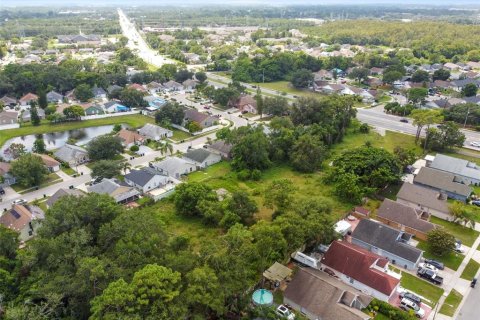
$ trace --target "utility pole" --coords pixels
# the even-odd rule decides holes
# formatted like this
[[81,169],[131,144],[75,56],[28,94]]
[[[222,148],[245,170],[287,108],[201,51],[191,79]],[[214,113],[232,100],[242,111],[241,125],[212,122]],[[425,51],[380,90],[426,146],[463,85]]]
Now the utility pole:
[[467,111],[465,118],[464,124],[463,126],[465,129],[467,122],[470,110],[470,106],[468,106]]

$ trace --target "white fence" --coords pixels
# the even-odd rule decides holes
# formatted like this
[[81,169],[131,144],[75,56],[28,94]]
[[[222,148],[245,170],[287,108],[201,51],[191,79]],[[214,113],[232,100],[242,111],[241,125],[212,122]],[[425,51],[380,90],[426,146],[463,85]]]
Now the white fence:
[[10,124],[4,125],[0,125],[0,130],[15,129],[20,127],[21,126],[17,123],[15,124]]
[[135,114],[139,114],[140,112],[139,110],[135,110],[135,111],[122,112],[106,114],[98,115],[83,116],[82,115],[81,120],[85,120],[96,119],[112,117],[119,116],[130,115]]

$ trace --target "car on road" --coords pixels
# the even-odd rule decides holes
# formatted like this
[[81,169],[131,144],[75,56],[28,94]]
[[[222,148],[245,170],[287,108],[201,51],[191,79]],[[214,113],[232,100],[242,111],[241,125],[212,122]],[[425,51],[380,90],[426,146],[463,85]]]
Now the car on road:
[[5,189],[4,191],[3,187],[0,186],[0,195],[4,195],[5,193]]
[[471,144],[470,145],[474,147],[480,147],[480,142],[473,141],[469,143]]
[[27,203],[28,202],[24,199],[19,199],[15,200],[11,203],[15,204],[22,205]]
[[408,119],[403,118],[399,120],[401,121],[399,122],[405,123],[409,123]]
[[412,310],[416,317],[419,318],[423,318],[425,315],[425,310],[424,310],[421,308],[414,302],[408,299],[405,299],[405,298],[401,300],[400,305],[399,307],[403,310],[410,312],[410,310]]
[[423,268],[431,270],[435,272],[439,271],[438,270],[438,268],[430,264],[426,263],[420,263],[419,266],[419,268]]
[[431,265],[435,266],[436,268],[440,270],[444,270],[444,264],[436,260],[432,259],[425,259],[425,261],[424,262]]
[[286,319],[291,320],[295,319],[295,314],[288,309],[285,305],[279,305],[275,311],[275,313],[283,319]]
[[421,298],[416,295],[412,293],[406,291],[399,294],[400,298],[403,299],[403,298],[408,299],[414,302],[418,305],[420,305],[422,301]]
[[206,109],[210,109],[210,107],[206,105],[204,105],[203,108]]

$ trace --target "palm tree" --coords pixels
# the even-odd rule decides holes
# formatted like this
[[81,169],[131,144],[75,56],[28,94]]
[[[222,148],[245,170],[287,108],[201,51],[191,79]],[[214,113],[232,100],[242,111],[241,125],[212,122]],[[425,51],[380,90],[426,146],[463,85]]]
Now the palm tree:
[[124,171],[124,174],[126,174],[126,171],[130,169],[131,169],[132,166],[131,165],[128,161],[124,161],[121,166],[122,166],[122,170]]
[[162,147],[163,151],[161,151],[163,156],[164,151],[167,156],[169,151],[170,155],[173,154],[173,145],[170,141],[166,140],[165,139]]

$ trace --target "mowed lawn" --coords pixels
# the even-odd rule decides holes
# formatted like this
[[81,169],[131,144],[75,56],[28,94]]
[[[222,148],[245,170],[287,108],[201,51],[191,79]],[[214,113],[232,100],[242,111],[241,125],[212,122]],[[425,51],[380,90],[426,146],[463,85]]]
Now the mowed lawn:
[[132,115],[118,116],[105,118],[88,120],[67,122],[52,124],[48,121],[44,120],[39,126],[33,126],[29,123],[22,125],[22,127],[16,129],[2,130],[0,136],[0,147],[8,140],[15,137],[33,134],[40,134],[52,132],[58,132],[89,127],[117,124],[125,124],[133,128],[140,127],[147,123],[154,123],[155,121],[153,118],[137,114]]
[[417,248],[424,250],[424,255],[423,253],[424,258],[429,259],[433,259],[442,262],[446,267],[451,269],[453,270],[457,270],[460,265],[465,257],[464,255],[458,253],[452,252],[447,253],[449,254],[444,254],[443,256],[439,256],[432,253],[429,246],[428,246],[427,242],[423,241],[419,241]]
[[442,288],[430,283],[411,274],[406,272],[402,272],[401,285],[402,287],[419,295],[430,301],[430,302],[425,301],[425,303],[433,307],[439,300],[442,295],[444,291]]
[[480,234],[479,232],[474,230],[475,229],[465,227],[459,224],[454,223],[432,216],[430,220],[433,223],[442,226],[447,231],[451,234],[457,239],[461,240],[465,246],[471,247]]
[[477,262],[472,258],[468,263],[465,268],[462,274],[461,273],[461,278],[467,280],[471,281],[476,275],[480,267],[480,263]]
[[444,302],[440,309],[440,313],[451,317],[454,315],[456,310],[461,302],[463,298],[462,294],[461,294],[454,289],[452,289],[452,290],[447,297]]

